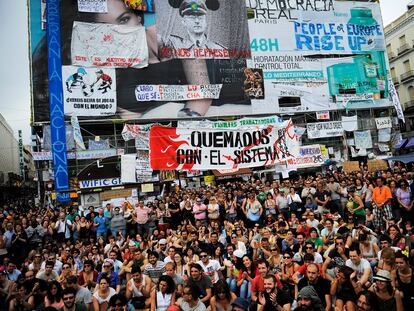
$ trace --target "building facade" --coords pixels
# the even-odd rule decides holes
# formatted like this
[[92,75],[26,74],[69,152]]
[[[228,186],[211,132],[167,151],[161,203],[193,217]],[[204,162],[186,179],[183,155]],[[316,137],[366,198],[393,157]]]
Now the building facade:
[[401,125],[401,129],[404,137],[411,137],[414,133],[414,6],[407,6],[407,12],[385,27],[385,34],[391,74],[392,79],[399,94],[400,100],[403,107],[406,121],[405,125]]
[[8,174],[13,173],[18,175],[20,174],[19,167],[19,163],[18,142],[14,136],[12,129],[0,113],[0,173],[0,185],[8,184]]

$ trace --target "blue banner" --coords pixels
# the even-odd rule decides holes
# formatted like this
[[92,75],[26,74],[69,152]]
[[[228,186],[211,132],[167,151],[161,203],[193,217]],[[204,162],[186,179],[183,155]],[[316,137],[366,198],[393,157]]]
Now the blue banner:
[[47,11],[47,29],[48,63],[49,96],[50,112],[50,122],[52,151],[52,155],[54,167],[55,188],[56,192],[68,190],[68,170],[66,154],[66,139],[64,113],[64,107],[62,83],[61,39],[60,36],[60,0],[47,0],[46,13]]

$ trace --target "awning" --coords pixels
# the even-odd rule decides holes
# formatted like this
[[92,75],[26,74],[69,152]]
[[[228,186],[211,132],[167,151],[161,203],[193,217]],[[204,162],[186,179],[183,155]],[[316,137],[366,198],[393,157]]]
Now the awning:
[[395,149],[397,149],[397,150],[402,148],[407,144],[408,140],[408,139],[405,138],[401,140],[395,145]]
[[408,141],[408,142],[405,146],[405,148],[409,148],[414,147],[414,137],[411,137]]
[[217,170],[213,170],[213,172],[214,176],[219,177],[231,176],[238,175],[250,174],[252,173],[252,169],[250,168],[239,168],[241,169],[233,170],[223,170],[221,171]]
[[398,161],[402,162],[406,164],[412,162],[414,162],[414,153],[410,153],[412,154],[408,154],[396,156],[388,158],[387,159],[387,160]]

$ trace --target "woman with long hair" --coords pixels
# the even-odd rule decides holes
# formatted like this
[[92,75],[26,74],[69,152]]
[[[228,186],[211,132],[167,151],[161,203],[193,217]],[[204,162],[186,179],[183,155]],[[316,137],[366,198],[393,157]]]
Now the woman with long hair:
[[399,251],[396,254],[395,259],[396,269],[391,271],[391,281],[392,285],[400,291],[403,295],[402,301],[405,310],[414,310],[414,269],[410,266],[409,262],[409,258],[403,252]]
[[267,260],[269,264],[269,271],[276,274],[276,273],[280,273],[282,270],[283,259],[283,255],[280,252],[280,250],[277,244],[273,245],[272,244],[270,248],[271,252],[271,256],[268,257]]
[[236,203],[233,195],[232,192],[228,192],[225,198],[224,204],[226,213],[226,219],[232,223],[236,220],[237,216],[237,205]]
[[257,200],[256,194],[252,191],[248,195],[246,199],[245,199],[243,203],[242,208],[247,219],[247,228],[253,228],[256,223],[260,220],[263,210],[261,203]]
[[151,311],[166,311],[169,306],[175,304],[175,285],[174,281],[170,276],[166,275],[162,275],[159,279],[156,288],[152,291],[151,296]]
[[358,294],[357,305],[357,310],[360,311],[374,311],[378,310],[378,302],[376,298],[375,294],[369,291],[363,291]]
[[210,300],[210,307],[211,311],[229,311],[233,310],[231,305],[232,303],[237,297],[235,293],[231,292],[229,285],[223,280],[219,280],[214,286],[214,293],[211,299]]
[[57,309],[59,309],[63,307],[62,291],[62,287],[58,281],[52,281],[52,282],[48,284],[48,288],[47,293],[44,299],[44,306],[47,307],[53,307]]
[[257,273],[255,265],[252,261],[248,255],[244,255],[241,260],[242,264],[238,263],[237,262],[236,267],[239,271],[239,274],[237,282],[237,287],[241,288],[240,289],[240,297],[246,299],[250,299],[251,297],[251,284]]
[[105,311],[109,310],[109,301],[112,296],[116,294],[116,290],[109,286],[109,278],[105,276],[104,276],[100,279],[98,288],[95,291],[93,295],[93,305],[94,311]]
[[408,182],[405,180],[401,180],[399,184],[399,187],[396,192],[396,197],[401,210],[401,215],[404,221],[410,220],[410,215],[412,218],[413,210],[413,203],[414,205],[413,195],[411,192]]
[[400,311],[404,310],[404,309],[400,292],[392,286],[390,272],[385,270],[379,270],[373,278],[375,283],[368,289],[375,294],[378,302],[378,311]]
[[406,241],[404,236],[402,234],[399,227],[397,225],[393,224],[388,227],[387,232],[391,239],[391,242],[392,246],[400,248],[401,250],[405,250],[406,245]]

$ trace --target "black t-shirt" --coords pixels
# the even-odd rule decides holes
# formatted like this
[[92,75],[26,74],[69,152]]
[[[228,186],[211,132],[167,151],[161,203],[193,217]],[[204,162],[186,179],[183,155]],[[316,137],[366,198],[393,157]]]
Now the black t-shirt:
[[299,281],[298,286],[298,291],[300,291],[303,287],[307,286],[311,286],[314,288],[318,295],[324,307],[326,307],[325,295],[330,295],[330,285],[331,287],[330,281],[327,280],[321,277],[318,278],[316,283],[314,284],[309,284],[308,279],[306,276]]
[[[329,252],[328,256],[331,260],[331,264],[330,262],[329,268],[334,268],[338,267],[345,266],[346,259],[344,260],[337,250],[338,249],[334,249]],[[346,257],[349,258],[349,249],[347,248],[346,247],[344,252]]]
[[[288,304],[292,302],[292,300],[288,291],[283,290],[279,290],[278,289],[276,298],[277,304],[278,304],[283,307],[286,304]],[[269,295],[266,291],[264,294],[266,300],[266,304],[264,306],[263,311],[271,311],[275,310],[275,308],[272,303]]]
[[188,285],[192,286],[196,286],[199,290],[199,298],[202,299],[207,295],[206,289],[209,288],[213,287],[212,286],[211,280],[207,277],[206,276],[202,276],[200,280],[196,281],[191,278],[188,279]]
[[330,193],[329,192],[324,190],[322,191],[316,190],[315,195],[314,194],[315,198],[316,198],[321,201],[325,201],[330,195]]

